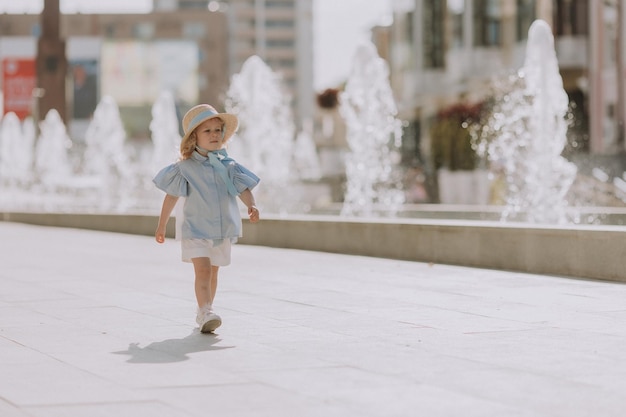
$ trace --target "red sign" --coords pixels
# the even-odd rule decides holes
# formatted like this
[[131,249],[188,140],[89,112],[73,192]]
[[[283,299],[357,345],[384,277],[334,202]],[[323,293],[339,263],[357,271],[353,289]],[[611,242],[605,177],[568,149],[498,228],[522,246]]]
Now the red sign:
[[34,59],[12,58],[4,58],[2,61],[2,82],[4,113],[14,112],[22,120],[27,116],[32,114],[33,98],[33,90],[36,86],[36,68]]

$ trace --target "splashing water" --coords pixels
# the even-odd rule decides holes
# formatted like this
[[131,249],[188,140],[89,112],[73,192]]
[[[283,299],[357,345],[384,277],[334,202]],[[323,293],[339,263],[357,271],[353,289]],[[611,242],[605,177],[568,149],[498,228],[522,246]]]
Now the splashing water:
[[291,210],[294,199],[286,190],[292,179],[291,162],[295,129],[288,97],[284,91],[281,77],[273,71],[257,56],[252,56],[245,61],[240,72],[232,77],[225,104],[226,110],[238,116],[240,125],[238,132],[230,141],[228,150],[232,157],[261,177],[262,181],[255,191],[257,201],[261,207],[267,211],[278,213],[285,213]]
[[10,187],[15,186],[25,186],[32,181],[33,173],[33,153],[32,149],[34,145],[34,126],[31,118],[26,119],[23,125],[15,113],[11,112],[4,116],[0,130],[0,181]]
[[497,99],[491,115],[478,133],[478,153],[487,157],[493,168],[500,170],[506,182],[505,209],[502,216],[502,220],[514,220],[538,223],[567,223],[568,219],[566,194],[575,180],[577,167],[560,156],[566,144],[568,100],[559,71],[551,28],[545,21],[537,20],[530,27],[524,65],[515,77],[508,80],[508,91]]
[[[0,132],[0,208],[11,209],[30,209],[43,206],[48,207],[59,199],[55,197],[66,191],[64,184],[71,179],[72,173],[68,153],[71,146],[59,114],[55,111],[48,115],[46,119],[40,123],[41,131],[40,137],[36,139],[35,122],[28,116],[22,123],[14,113],[10,112],[3,117]],[[42,197],[47,195],[46,202],[42,203]]]
[[89,125],[85,134],[86,149],[84,159],[84,171],[103,177],[110,176],[112,172],[123,172],[128,164],[125,158],[124,145],[126,134],[122,124],[117,104],[113,98],[109,96],[105,96],[98,104],[94,112],[93,118]]
[[73,171],[69,159],[68,152],[72,145],[63,121],[57,111],[53,109],[47,113],[45,118],[40,124],[40,135],[37,141],[35,152],[35,170],[40,181],[44,188],[51,190],[62,188],[71,181]]
[[0,175],[0,209],[5,210],[80,212],[143,212],[152,207],[158,207],[158,200],[161,195],[150,183],[152,172],[148,172],[149,164],[132,159],[137,150],[135,144],[126,144],[126,136],[116,102],[110,97],[105,97],[98,105],[86,132],[85,142],[72,143],[64,123],[56,110],[50,110],[43,121],[39,122],[40,132],[37,139],[33,121],[27,118],[20,127],[19,119],[12,120],[10,114],[5,117],[0,132],[0,172],[5,173],[10,169],[11,175]]
[[117,103],[111,96],[105,96],[98,104],[94,112],[94,116],[87,129],[85,136],[86,147],[83,163],[83,170],[94,179],[93,183],[97,185],[100,195],[99,207],[107,209],[123,210],[130,204],[128,200],[133,198],[133,190],[138,179],[133,170],[128,155],[128,151],[125,146],[126,133],[122,123]]
[[179,155],[179,149],[181,138],[178,127],[179,125],[174,98],[171,92],[162,92],[152,108],[152,120],[150,124],[150,128],[153,146],[151,162],[151,173],[153,174],[162,168],[176,161]]
[[298,172],[298,177],[303,180],[316,181],[322,177],[321,168],[316,149],[312,136],[312,123],[306,123],[303,129],[297,134],[293,149],[293,162],[294,170]]
[[396,168],[400,159],[398,150],[401,143],[401,121],[396,118],[397,109],[389,82],[389,70],[385,61],[379,57],[375,47],[372,43],[365,43],[357,49],[345,90],[340,97],[340,112],[346,121],[347,129],[347,139],[350,150],[346,157],[346,192],[341,215],[368,216],[380,213],[385,213],[391,216],[395,215],[404,201],[400,177]]

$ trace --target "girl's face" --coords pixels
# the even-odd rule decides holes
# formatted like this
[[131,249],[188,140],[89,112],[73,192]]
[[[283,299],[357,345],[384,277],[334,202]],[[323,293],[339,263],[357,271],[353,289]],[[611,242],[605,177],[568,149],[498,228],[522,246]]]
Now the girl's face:
[[224,124],[220,118],[212,118],[200,124],[196,129],[196,140],[197,146],[212,151],[220,150],[224,144],[223,134]]

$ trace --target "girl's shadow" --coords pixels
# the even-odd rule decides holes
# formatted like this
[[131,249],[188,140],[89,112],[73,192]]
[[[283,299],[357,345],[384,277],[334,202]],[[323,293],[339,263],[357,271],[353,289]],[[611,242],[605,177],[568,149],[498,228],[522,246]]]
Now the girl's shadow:
[[153,342],[144,347],[140,347],[138,343],[131,343],[127,350],[114,352],[111,353],[131,355],[127,362],[132,363],[167,363],[184,361],[189,359],[188,354],[199,352],[227,349],[235,346],[214,346],[222,340],[215,334],[202,334],[196,328],[191,334],[181,339],[169,339],[157,342]]

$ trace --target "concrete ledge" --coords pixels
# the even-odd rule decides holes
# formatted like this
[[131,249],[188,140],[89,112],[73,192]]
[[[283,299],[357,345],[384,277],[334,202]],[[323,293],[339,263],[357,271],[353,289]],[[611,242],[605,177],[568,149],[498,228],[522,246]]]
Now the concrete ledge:
[[[38,213],[16,212],[5,212],[0,214],[0,220],[7,221],[47,226],[63,227],[106,231],[123,233],[145,235],[154,235],[158,220],[158,216],[142,215],[99,214],[77,213]],[[172,220],[168,225],[167,234],[174,237],[175,224]]]
[[[244,221],[244,237],[239,241],[244,244],[358,255],[533,273],[626,282],[626,226],[545,226],[452,220],[382,219],[348,219],[336,216],[291,216],[287,218],[265,216],[261,222],[254,224]],[[153,235],[157,222],[157,216],[141,215],[2,213],[2,220],[50,226],[68,227],[146,235]],[[168,225],[168,236],[174,236],[174,221]]]
[[576,226],[560,227],[512,224],[492,222],[409,220],[389,220],[373,219],[369,221],[319,216],[314,218],[265,219],[256,225],[246,224],[242,243],[285,248],[291,248],[466,266],[595,279],[626,281],[626,227],[616,226]]

